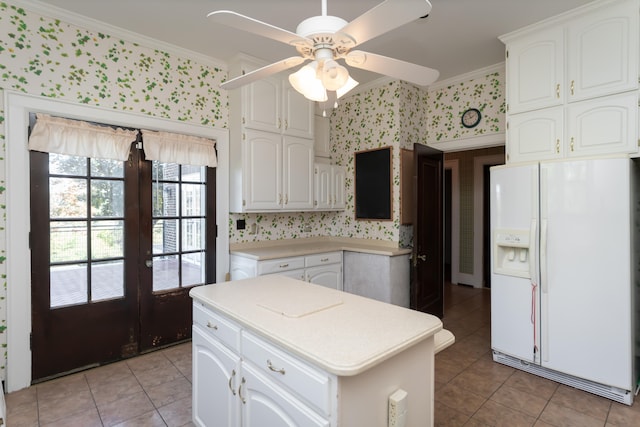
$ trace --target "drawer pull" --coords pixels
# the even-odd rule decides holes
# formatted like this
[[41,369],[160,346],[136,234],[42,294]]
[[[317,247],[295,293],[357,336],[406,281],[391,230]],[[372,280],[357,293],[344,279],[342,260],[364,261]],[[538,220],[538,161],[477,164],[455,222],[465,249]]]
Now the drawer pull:
[[319,261],[324,262],[328,262],[329,260],[329,258],[323,258]]
[[242,395],[242,387],[246,382],[245,378],[243,377],[241,381],[241,384],[238,391],[238,395],[240,398],[243,404],[246,404],[246,400]]
[[283,368],[277,369],[279,368],[274,367],[271,361],[269,360],[267,360],[267,366],[271,371],[279,373],[283,375],[285,375],[285,369]]
[[281,264],[280,263],[279,268],[285,268],[289,267],[289,263],[284,263],[286,264]]
[[235,378],[236,372],[235,370],[232,370],[231,376],[230,376],[228,384],[229,388],[234,396],[236,395],[236,392],[233,387],[232,384],[233,379]]
[[218,330],[218,329],[217,325],[213,324],[209,321],[207,323],[207,327],[211,329]]

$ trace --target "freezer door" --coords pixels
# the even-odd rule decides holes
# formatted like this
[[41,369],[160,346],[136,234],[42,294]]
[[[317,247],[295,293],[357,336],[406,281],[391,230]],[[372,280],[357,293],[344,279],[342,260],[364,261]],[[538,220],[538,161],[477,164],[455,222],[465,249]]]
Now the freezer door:
[[541,193],[541,225],[542,339],[541,346],[543,366],[582,378],[628,390],[632,389],[632,343],[631,224],[630,159],[605,159],[542,163],[540,171]]
[[539,275],[537,244],[538,238],[538,163],[520,166],[500,166],[491,169],[491,193],[490,197],[492,265],[491,288],[491,311],[492,349],[532,363],[539,363],[539,354],[536,350],[539,346],[539,290],[537,286],[537,279]]

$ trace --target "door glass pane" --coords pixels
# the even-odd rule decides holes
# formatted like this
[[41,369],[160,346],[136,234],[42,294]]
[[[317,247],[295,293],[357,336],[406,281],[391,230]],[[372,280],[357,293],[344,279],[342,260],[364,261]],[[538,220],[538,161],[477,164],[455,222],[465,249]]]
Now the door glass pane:
[[178,243],[180,235],[179,237],[178,219],[153,219],[153,254],[173,253],[179,251]]
[[204,183],[206,175],[206,168],[199,166],[187,165],[183,165],[181,169],[182,182],[193,182]]
[[203,250],[202,252],[184,254],[182,257],[182,282],[183,286],[191,286],[205,283],[205,254]]
[[50,257],[51,263],[57,263],[73,261],[83,261],[87,260],[87,223],[84,221],[50,221]]
[[77,304],[86,303],[88,298],[87,287],[87,271],[88,265],[84,262],[83,264],[52,266],[50,268],[50,306],[53,308]]
[[103,177],[124,178],[124,164],[122,161],[107,159],[91,159],[91,166],[90,168],[92,177]]
[[91,181],[91,215],[93,218],[100,217],[124,217],[124,182],[120,180],[116,181],[95,179]]
[[205,246],[205,238],[204,234],[205,224],[205,220],[201,218],[186,218],[182,220],[183,227],[182,242],[182,251],[204,250]]
[[50,153],[49,156],[49,173],[53,175],[68,175],[85,176],[87,171],[87,163],[88,159],[86,157],[72,156],[67,155]]
[[86,179],[69,178],[61,177],[51,177],[49,187],[50,195],[50,218],[86,218],[87,212],[87,183]]
[[178,189],[178,184],[174,183],[158,183],[154,182],[153,187],[153,217],[162,216],[177,216],[178,212],[179,194]]
[[93,221],[91,228],[91,251],[92,259],[119,258],[124,256],[124,220],[108,220],[106,221]]
[[91,277],[92,301],[97,301],[110,299],[124,297],[124,260],[104,262],[96,262],[92,263]]
[[205,194],[206,187],[202,184],[182,184],[182,216],[199,216],[203,215],[205,208],[204,204],[205,198]]
[[179,287],[179,268],[178,255],[166,255],[162,256],[153,256],[153,292],[171,289]]

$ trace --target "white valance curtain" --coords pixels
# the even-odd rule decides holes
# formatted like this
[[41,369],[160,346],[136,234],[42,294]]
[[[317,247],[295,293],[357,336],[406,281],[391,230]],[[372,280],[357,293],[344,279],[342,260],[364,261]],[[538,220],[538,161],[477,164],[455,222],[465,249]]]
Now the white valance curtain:
[[41,114],[37,114],[37,120],[30,135],[28,146],[29,150],[86,157],[119,160],[123,161],[128,160],[131,143],[135,141],[137,136],[137,131],[97,125],[82,121],[68,119]]
[[[30,136],[28,146],[29,150],[78,156],[126,161],[129,157],[131,143],[136,140],[138,131],[97,125],[82,121],[66,119],[38,113],[37,119]],[[166,132],[142,130],[144,148],[146,160],[155,160],[167,163],[176,163],[186,165],[217,167],[217,161],[214,140],[188,135]]]
[[176,163],[185,165],[204,166],[215,168],[217,165],[217,159],[215,149],[215,141],[210,139],[188,135],[165,132],[142,130],[145,156],[147,160],[156,160],[169,163]]

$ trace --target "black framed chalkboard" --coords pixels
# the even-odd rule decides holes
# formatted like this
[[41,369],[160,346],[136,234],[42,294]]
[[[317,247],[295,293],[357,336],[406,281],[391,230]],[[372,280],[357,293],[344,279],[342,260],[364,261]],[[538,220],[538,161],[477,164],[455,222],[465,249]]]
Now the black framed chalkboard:
[[367,219],[388,220],[392,220],[392,147],[384,147],[384,148],[355,152],[355,215],[356,219]]

